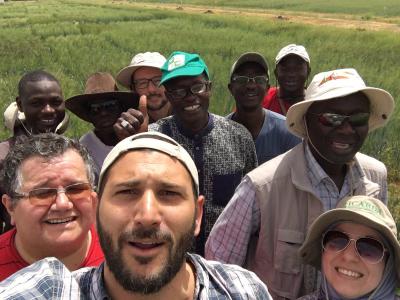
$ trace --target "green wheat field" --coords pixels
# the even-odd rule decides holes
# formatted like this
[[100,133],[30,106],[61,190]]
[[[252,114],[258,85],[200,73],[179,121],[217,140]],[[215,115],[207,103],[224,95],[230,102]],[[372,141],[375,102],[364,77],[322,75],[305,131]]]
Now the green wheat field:
[[[8,104],[16,98],[18,80],[26,72],[37,69],[44,69],[54,74],[60,81],[66,98],[82,92],[86,78],[95,71],[108,71],[115,75],[120,69],[128,64],[135,53],[147,51],[158,51],[167,56],[174,50],[180,50],[200,53],[208,65],[213,83],[213,95],[209,111],[223,115],[232,110],[233,100],[228,93],[227,86],[230,66],[241,53],[248,51],[257,51],[265,54],[272,67],[276,53],[280,48],[290,43],[303,44],[308,50],[311,57],[312,74],[337,68],[352,67],[357,69],[368,85],[387,89],[397,101],[396,109],[388,125],[371,134],[363,147],[362,151],[383,161],[388,168],[390,185],[390,208],[400,223],[400,109],[398,100],[400,96],[400,4],[398,0],[355,0],[307,1],[285,0],[276,1],[254,0],[241,1],[229,0],[202,1],[198,0],[178,1],[104,1],[100,0],[78,1],[44,0],[40,1],[8,1],[0,5],[0,110],[4,111]],[[291,21],[297,15],[316,15],[321,13],[330,14],[336,18],[342,18],[344,23],[360,20],[371,23],[374,29],[375,21],[391,24],[397,30],[371,30],[360,27],[346,28],[326,26],[325,21],[315,17],[315,25]],[[89,125],[72,116],[70,127],[67,132],[68,136],[78,137],[90,129]],[[214,12],[218,9],[265,12],[278,15],[284,14],[290,18],[270,18],[250,14]],[[0,126],[0,140],[8,137],[10,133]],[[191,11],[189,5],[200,5],[205,10]]]

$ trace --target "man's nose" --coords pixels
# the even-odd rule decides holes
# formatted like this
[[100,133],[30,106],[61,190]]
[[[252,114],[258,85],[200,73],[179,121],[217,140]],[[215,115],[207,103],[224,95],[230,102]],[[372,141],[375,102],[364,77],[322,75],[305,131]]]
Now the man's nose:
[[68,210],[72,208],[73,206],[73,205],[72,201],[70,201],[67,195],[63,191],[59,191],[57,194],[55,202],[52,204],[52,208],[58,210]]
[[42,111],[48,113],[53,113],[55,110],[51,105],[47,103],[43,108]]
[[157,198],[153,191],[145,191],[140,199],[137,203],[135,207],[135,212],[134,221],[138,224],[144,226],[157,226],[160,224],[161,220],[160,206],[157,200]]

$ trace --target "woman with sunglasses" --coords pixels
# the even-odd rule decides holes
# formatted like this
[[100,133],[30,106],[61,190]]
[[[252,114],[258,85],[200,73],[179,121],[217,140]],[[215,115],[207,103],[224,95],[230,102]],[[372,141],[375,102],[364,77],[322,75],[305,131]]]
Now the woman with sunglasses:
[[356,196],[346,198],[339,202],[337,208],[326,212],[320,216],[312,223],[304,243],[299,251],[304,263],[309,264],[321,269],[321,284],[320,289],[309,295],[299,298],[300,300],[351,299],[363,300],[368,299],[383,299],[387,300],[400,299],[396,292],[396,287],[400,287],[400,246],[397,236],[396,224],[386,206],[380,201],[374,198],[366,196]]

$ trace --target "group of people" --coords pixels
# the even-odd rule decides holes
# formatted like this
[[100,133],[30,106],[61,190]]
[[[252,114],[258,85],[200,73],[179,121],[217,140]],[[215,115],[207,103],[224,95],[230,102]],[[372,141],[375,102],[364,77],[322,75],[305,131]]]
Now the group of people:
[[[264,56],[256,52],[244,52],[232,65],[227,87],[235,100],[235,110],[224,118],[208,111],[212,85],[207,64],[198,54],[176,51],[166,58],[157,52],[138,53],[114,78],[110,73],[98,72],[89,76],[84,93],[64,100],[60,84],[54,76],[42,70],[25,74],[20,81],[16,100],[5,113],[5,122],[14,135],[0,144],[0,157],[3,233],[0,238],[0,297],[6,299],[74,299],[78,298],[147,299],[310,299],[396,299],[396,288],[400,286],[400,249],[395,222],[387,207],[387,170],[383,163],[359,152],[369,132],[385,125],[394,109],[394,100],[388,92],[378,88],[368,87],[355,69],[340,69],[319,73],[307,84],[311,70],[309,54],[303,46],[291,44],[279,50],[275,60],[276,87],[270,87],[270,68]],[[93,130],[85,134],[77,141],[63,136],[68,120],[65,107],[82,120],[93,124]],[[117,82],[129,90],[119,91]]]

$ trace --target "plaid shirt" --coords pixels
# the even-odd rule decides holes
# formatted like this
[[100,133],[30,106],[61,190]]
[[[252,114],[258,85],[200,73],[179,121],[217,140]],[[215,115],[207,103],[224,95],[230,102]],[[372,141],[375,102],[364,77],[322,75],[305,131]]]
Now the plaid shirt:
[[[240,265],[244,265],[248,248],[250,237],[259,230],[261,214],[259,205],[256,199],[255,188],[250,178],[246,175],[235,192],[230,202],[218,219],[211,233],[206,245],[205,256],[209,259],[215,259],[222,262]],[[330,177],[325,172],[317,162],[311,153],[307,143],[303,143],[305,144],[306,175],[309,179],[315,193],[321,201],[325,211],[336,207],[336,204],[344,197],[350,194],[352,185],[351,180],[354,182],[360,181],[363,174],[360,165],[356,162],[349,165],[349,170],[346,175],[344,182],[340,191]],[[385,204],[386,199],[382,199]]]
[[[111,299],[108,295],[104,285],[103,276],[104,265],[94,268],[86,268],[71,272],[56,258],[46,258],[16,273],[7,279],[0,283],[0,299],[86,299],[107,300]],[[204,300],[208,299],[212,300],[233,299],[231,300],[254,299],[272,299],[266,287],[255,274],[251,272],[234,265],[226,265],[212,261],[208,261],[197,255],[188,254],[187,260],[195,267],[196,279],[196,283],[194,299]]]

